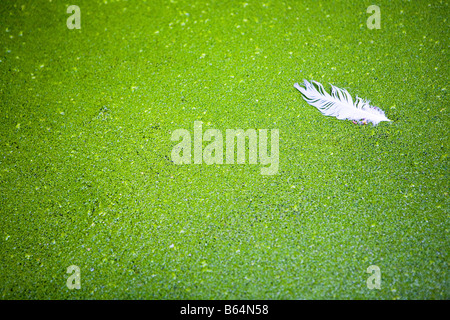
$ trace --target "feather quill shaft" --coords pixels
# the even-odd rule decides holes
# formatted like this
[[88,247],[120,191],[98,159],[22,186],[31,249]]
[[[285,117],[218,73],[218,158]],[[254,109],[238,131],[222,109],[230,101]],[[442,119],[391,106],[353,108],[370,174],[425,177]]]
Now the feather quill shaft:
[[331,86],[331,95],[327,93],[322,85],[315,81],[308,82],[307,80],[304,80],[304,88],[297,83],[293,86],[301,92],[305,101],[317,108],[320,112],[326,116],[332,116],[342,120],[346,119],[355,121],[361,124],[372,123],[375,127],[379,122],[386,121],[392,121],[387,118],[382,110],[377,107],[371,106],[368,101],[362,99],[356,96],[355,103],[347,90],[338,88],[332,85]]

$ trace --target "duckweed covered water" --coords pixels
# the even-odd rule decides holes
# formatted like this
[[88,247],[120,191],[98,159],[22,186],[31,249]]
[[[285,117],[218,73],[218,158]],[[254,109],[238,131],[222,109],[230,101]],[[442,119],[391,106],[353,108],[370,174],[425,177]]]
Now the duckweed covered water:
[[[60,1],[1,1],[0,58],[0,213],[0,294],[3,299],[449,299],[448,255],[449,247],[448,200],[448,1],[379,1],[381,29],[368,29],[366,8],[375,3],[360,1],[76,1],[81,13],[81,29],[67,29],[67,4]],[[279,169],[277,175],[260,175],[261,164],[181,165],[173,164],[171,133],[179,128],[193,132],[194,121],[203,121],[203,129],[279,129]],[[380,107],[393,122],[371,127],[326,117],[304,102],[293,84],[307,79],[344,88]],[[77,265],[81,272],[81,290],[67,288],[68,266]],[[377,265],[381,272],[381,290],[367,288],[368,266]]]

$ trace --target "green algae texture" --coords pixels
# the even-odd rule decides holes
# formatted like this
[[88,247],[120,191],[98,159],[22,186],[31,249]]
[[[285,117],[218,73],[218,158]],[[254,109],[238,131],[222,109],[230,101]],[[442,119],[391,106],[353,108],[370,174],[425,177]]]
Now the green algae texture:
[[[274,1],[180,1],[47,1],[1,0],[0,13],[0,299],[446,299],[450,298],[448,267],[449,242],[448,197],[448,89],[449,1]],[[279,129],[279,169],[276,175],[260,175],[261,164],[176,164],[171,160],[173,130],[183,129],[193,132],[194,121],[202,121],[204,129]],[[329,90],[329,83],[366,99],[386,112],[390,120],[375,127],[325,117],[305,102],[293,85],[303,79],[320,81]],[[369,289],[367,267],[374,265],[381,269],[381,289]],[[81,29],[68,29],[68,5],[80,7]],[[81,289],[69,289],[67,268],[72,265],[80,267]],[[369,5],[380,6],[380,30],[367,27]]]

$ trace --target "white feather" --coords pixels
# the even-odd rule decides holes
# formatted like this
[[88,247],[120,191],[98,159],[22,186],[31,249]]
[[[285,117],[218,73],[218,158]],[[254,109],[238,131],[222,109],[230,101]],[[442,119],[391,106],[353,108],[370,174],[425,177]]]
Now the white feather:
[[[369,105],[369,102],[357,97],[355,103],[347,90],[338,88],[332,85],[331,95],[327,93],[322,85],[315,81],[308,82],[307,80],[304,80],[304,84],[305,88],[301,87],[297,82],[293,85],[303,94],[303,98],[311,105],[315,107],[323,114],[327,116],[333,116],[339,119],[344,119],[353,120],[361,124],[362,122],[364,124],[370,122],[375,125],[382,121],[390,121],[381,109]],[[315,83],[319,89],[316,88]]]

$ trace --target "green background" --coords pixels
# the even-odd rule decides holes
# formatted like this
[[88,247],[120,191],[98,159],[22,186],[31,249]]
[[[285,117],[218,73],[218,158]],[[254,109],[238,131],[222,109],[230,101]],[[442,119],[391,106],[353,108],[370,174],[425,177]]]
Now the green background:
[[[8,299],[449,299],[448,257],[449,246],[448,201],[448,1],[158,1],[1,1],[0,43],[0,297]],[[175,165],[170,158],[174,143],[169,138],[175,129],[192,129],[195,120],[203,121],[203,129],[278,129],[280,133],[280,167],[277,176],[262,176],[259,165]],[[368,100],[382,109],[393,122],[362,126],[324,116],[305,102],[293,84],[304,79],[320,81],[328,90],[330,83]],[[68,4],[81,8],[81,30],[69,30],[66,25]],[[366,8],[376,3],[381,9],[381,29],[368,29]],[[381,290],[367,289],[368,266],[377,264],[381,271]],[[66,284],[70,264],[81,268],[81,290],[69,290]]]

